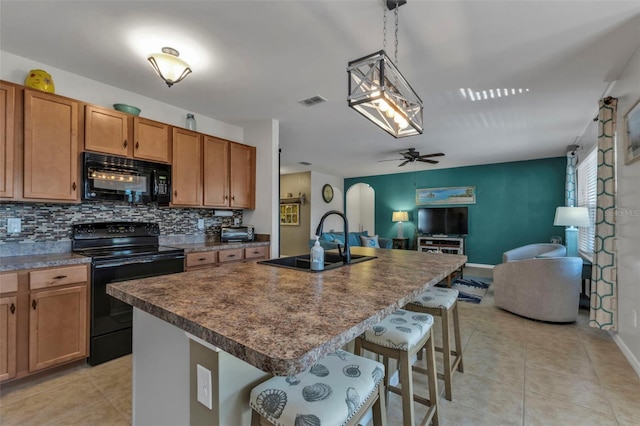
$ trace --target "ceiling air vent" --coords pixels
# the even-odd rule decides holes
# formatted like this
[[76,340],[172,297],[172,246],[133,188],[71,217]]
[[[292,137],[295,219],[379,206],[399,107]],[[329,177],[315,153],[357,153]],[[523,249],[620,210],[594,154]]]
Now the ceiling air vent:
[[312,165],[312,163],[304,161],[300,161],[302,162],[299,162],[299,164],[307,166]]
[[308,107],[316,105],[327,101],[327,99],[319,95],[318,95],[299,101],[299,103],[303,105]]

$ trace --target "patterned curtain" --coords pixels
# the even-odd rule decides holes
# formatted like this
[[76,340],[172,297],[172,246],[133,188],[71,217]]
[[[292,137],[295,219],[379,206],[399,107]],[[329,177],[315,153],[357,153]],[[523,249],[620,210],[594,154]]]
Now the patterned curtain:
[[615,207],[616,184],[615,141],[617,105],[617,99],[608,97],[599,101],[598,133],[597,199],[596,204],[595,246],[594,250],[590,302],[590,326],[606,330],[617,330],[617,285]]
[[575,207],[576,203],[576,167],[577,159],[576,150],[571,151],[567,153],[566,180],[565,187],[565,206],[570,207]]

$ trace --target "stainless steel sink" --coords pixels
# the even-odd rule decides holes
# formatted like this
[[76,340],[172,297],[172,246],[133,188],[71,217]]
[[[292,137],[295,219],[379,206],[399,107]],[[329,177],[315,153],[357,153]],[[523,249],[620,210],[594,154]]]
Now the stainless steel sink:
[[[294,256],[272,259],[263,261],[259,261],[256,263],[267,265],[292,269],[309,272],[323,272],[320,271],[311,270],[310,254],[303,254]],[[325,253],[325,262],[324,270],[332,270],[344,266],[348,266],[343,263],[343,258],[334,253]],[[351,265],[374,259],[377,257],[375,256],[368,256],[355,254],[351,254]]]

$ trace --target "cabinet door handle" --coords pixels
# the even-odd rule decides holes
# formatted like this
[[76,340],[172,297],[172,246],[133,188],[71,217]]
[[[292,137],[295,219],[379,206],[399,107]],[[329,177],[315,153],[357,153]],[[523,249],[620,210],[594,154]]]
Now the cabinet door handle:
[[231,254],[227,255],[228,258],[232,258],[235,257],[235,254]]
[[177,198],[178,192],[177,194],[177,190],[174,190],[174,196],[176,196]]
[[58,280],[63,279],[68,277],[65,275],[58,275],[60,276],[56,276],[52,279]]
[[73,190],[75,191],[77,188],[76,182],[73,182],[72,187]]
[[11,303],[10,310],[11,314],[14,314],[16,309],[15,304],[13,303]]
[[32,302],[32,308],[35,310],[37,306],[37,301],[34,299]]
[[228,199],[228,195],[224,195],[224,200],[227,200]]
[[124,144],[123,144],[125,148],[128,146],[128,141],[126,140],[124,140]]
[[260,254],[260,251],[257,251],[257,250],[252,253],[254,254]]
[[231,200],[234,201],[235,201],[235,196],[231,196]]
[[136,143],[135,148],[138,149],[139,147],[139,141],[136,141]]
[[199,258],[198,261],[204,261],[207,259],[203,257],[201,258]]

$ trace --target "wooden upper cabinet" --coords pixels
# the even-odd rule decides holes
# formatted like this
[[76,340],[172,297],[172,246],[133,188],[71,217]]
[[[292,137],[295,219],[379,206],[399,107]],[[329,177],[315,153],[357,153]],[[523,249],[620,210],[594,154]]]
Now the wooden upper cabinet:
[[230,143],[230,202],[229,207],[234,208],[242,208],[255,209],[255,184],[256,162],[256,148],[251,146],[235,143]]
[[229,148],[230,142],[228,141],[205,135],[203,144],[204,174],[204,205],[210,207],[229,207],[230,196],[229,191]]
[[202,206],[203,193],[202,186],[202,138],[200,134],[189,130],[173,127],[172,172],[172,186],[173,190],[172,199],[172,205],[181,206]]
[[15,87],[0,82],[0,185],[0,197],[5,198],[10,198],[14,196],[13,186],[14,180],[14,160],[15,130],[14,126],[15,112]]
[[129,115],[118,111],[106,109],[90,105],[85,105],[85,150],[98,152],[122,156],[127,156],[129,143],[128,128]]
[[68,201],[79,202],[78,145],[78,101],[43,92],[31,90],[25,90],[24,95],[24,172],[23,181],[24,187],[23,198],[30,199]]
[[133,155],[135,158],[166,163],[169,162],[169,125],[162,123],[142,118],[134,117],[134,142]]

